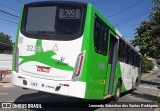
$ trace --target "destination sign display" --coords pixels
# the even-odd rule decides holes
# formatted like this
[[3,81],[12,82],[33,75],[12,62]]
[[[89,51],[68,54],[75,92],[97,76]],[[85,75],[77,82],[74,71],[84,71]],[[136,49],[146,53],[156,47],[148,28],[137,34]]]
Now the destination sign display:
[[60,9],[59,10],[59,19],[80,19],[81,17],[81,10],[78,8],[65,8],[67,9],[62,8]]

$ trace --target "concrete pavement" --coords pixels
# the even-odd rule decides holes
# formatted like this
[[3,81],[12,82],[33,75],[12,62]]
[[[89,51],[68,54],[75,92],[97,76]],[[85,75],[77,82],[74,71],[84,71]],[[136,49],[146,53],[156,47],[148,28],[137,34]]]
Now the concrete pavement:
[[1,82],[0,80],[0,87],[13,87],[13,85],[11,83],[11,74],[6,76],[5,77]]

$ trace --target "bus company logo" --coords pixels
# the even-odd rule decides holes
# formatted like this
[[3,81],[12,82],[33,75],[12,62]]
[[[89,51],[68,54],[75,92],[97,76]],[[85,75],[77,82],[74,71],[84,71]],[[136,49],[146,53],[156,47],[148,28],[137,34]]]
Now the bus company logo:
[[47,88],[55,89],[55,86],[46,85],[46,89]]
[[49,73],[51,68],[51,67],[39,66],[37,66],[37,71],[40,72],[44,72]]
[[44,82],[41,86],[43,87],[41,88],[48,88],[55,89],[55,86],[47,85],[45,85]]
[[65,57],[62,56],[60,59],[61,62],[64,62],[65,58]]

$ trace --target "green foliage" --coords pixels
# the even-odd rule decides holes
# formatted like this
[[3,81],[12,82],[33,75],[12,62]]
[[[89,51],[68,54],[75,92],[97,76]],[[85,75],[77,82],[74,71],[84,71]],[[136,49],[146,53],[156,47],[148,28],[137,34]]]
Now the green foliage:
[[154,65],[152,61],[145,58],[143,59],[144,61],[144,68],[143,72],[147,72],[153,69]]
[[12,38],[8,35],[5,35],[5,34],[1,32],[0,35],[0,53],[11,53],[12,51],[12,42],[10,38]]
[[142,71],[143,73],[147,73],[148,72],[154,68],[154,65],[152,61],[146,58],[145,58],[141,55],[140,57],[142,61],[142,66],[141,64]]
[[150,14],[149,21],[145,21],[141,22],[141,24],[138,28],[134,29],[136,30],[136,35],[132,41],[131,42],[133,46],[139,46],[140,50],[140,52],[143,56],[145,54],[150,57],[155,58],[159,58],[160,56],[160,1],[158,0],[152,0],[152,2],[156,5],[152,8],[152,12]]

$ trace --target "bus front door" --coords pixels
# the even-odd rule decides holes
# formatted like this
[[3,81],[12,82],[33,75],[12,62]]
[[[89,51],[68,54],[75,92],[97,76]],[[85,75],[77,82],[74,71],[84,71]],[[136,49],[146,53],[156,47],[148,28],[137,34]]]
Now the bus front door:
[[118,40],[114,35],[110,34],[110,40],[109,44],[110,42],[109,46],[108,57],[107,76],[105,87],[105,90],[104,95],[112,95],[113,86],[114,82],[115,74],[117,62],[117,54]]

